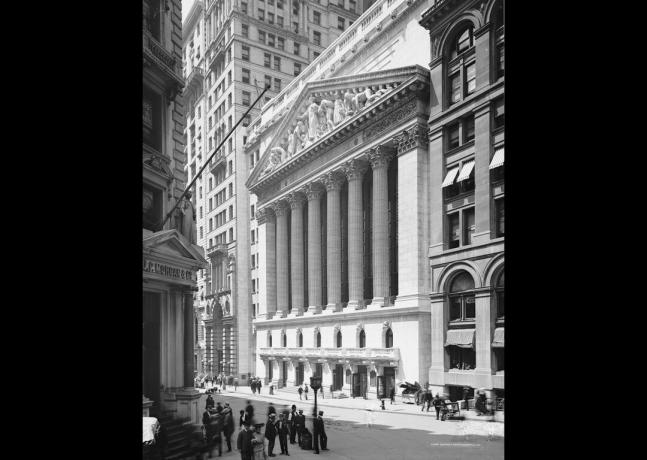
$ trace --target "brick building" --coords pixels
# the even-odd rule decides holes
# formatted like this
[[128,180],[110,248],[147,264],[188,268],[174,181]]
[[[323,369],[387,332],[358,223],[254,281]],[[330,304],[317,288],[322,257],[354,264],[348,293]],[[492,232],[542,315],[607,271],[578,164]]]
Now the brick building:
[[196,271],[207,266],[201,248],[196,245],[194,206],[189,199],[183,199],[169,220],[164,223],[164,218],[176,203],[187,185],[184,167],[186,159],[183,149],[184,110],[181,93],[184,83],[181,72],[181,1],[144,0],[143,5],[143,233],[143,365],[142,386],[144,415],[173,415],[199,422],[198,393],[193,387],[194,371],[194,326],[193,295],[196,288]]
[[364,9],[360,0],[317,1],[291,0],[226,0],[222,1],[195,1],[185,19],[182,29],[186,111],[186,169],[190,181],[195,176],[230,130],[245,112],[267,84],[271,88],[217,153],[196,184],[197,242],[205,251],[210,266],[198,274],[198,291],[195,304],[198,319],[195,359],[200,373],[235,375],[243,385],[254,371],[255,364],[252,322],[258,303],[258,272],[257,231],[251,220],[255,212],[244,182],[259,158],[246,155],[243,147],[248,137],[247,128],[260,112],[260,108],[278,94],[332,42],[357,19]]

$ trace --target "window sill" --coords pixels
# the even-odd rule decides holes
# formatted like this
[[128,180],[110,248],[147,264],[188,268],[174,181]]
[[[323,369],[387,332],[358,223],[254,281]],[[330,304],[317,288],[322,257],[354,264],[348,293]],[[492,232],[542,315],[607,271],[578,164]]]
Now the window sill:
[[474,146],[475,144],[475,140],[470,140],[470,141],[463,143],[463,144],[448,150],[445,153],[446,156],[452,155],[457,153],[463,150]]
[[459,329],[464,328],[475,327],[476,321],[474,320],[450,320],[448,323],[448,329]]

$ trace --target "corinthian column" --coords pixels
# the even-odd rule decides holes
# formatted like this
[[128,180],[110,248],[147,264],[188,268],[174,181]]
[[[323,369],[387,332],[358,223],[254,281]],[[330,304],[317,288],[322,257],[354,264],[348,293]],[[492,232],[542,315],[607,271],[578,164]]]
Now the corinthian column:
[[262,287],[260,291],[260,310],[256,318],[262,319],[266,318],[271,320],[277,309],[277,300],[276,296],[277,292],[276,267],[276,220],[274,214],[271,209],[265,208],[257,210],[256,217],[259,228],[259,240],[264,246],[265,251],[258,251],[260,273],[259,274],[259,281]]
[[379,146],[369,152],[368,157],[373,173],[372,231],[373,239],[372,243],[373,251],[373,293],[374,297],[371,307],[381,307],[388,304],[388,298],[390,294],[389,275],[389,258],[388,223],[388,163],[392,155]]
[[321,254],[321,226],[320,203],[323,193],[323,189],[321,185],[317,183],[313,183],[306,186],[306,195],[308,203],[308,289],[309,311],[315,314],[321,313],[322,299],[322,290],[321,281],[322,277],[321,268],[322,259]]
[[364,275],[363,258],[363,234],[362,177],[367,168],[366,164],[360,160],[354,159],[347,163],[343,168],[348,180],[348,265],[349,287],[349,300],[348,307],[358,309],[363,308]]
[[303,194],[298,192],[290,194],[289,199],[291,210],[291,260],[292,313],[296,316],[302,316],[304,307],[304,252],[303,229],[303,205],[305,200]]
[[280,201],[273,205],[276,217],[276,269],[277,291],[277,308],[276,313],[278,317],[284,317],[288,310],[288,283],[289,277],[288,268],[288,238],[287,215],[287,203]]
[[327,311],[331,312],[336,311],[341,311],[341,216],[340,193],[343,182],[343,177],[336,173],[330,172],[324,176],[323,181],[327,191],[327,246],[327,298],[328,300]]

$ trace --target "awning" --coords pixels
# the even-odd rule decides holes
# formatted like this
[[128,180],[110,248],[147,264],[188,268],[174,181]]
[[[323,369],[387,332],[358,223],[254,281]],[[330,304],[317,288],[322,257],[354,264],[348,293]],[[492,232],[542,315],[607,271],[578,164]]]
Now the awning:
[[463,348],[474,348],[475,329],[448,329],[447,334],[445,346],[457,346]]
[[457,182],[459,182],[468,179],[472,173],[474,168],[475,162],[475,160],[471,160],[469,161],[464,163],[460,173],[458,177],[457,178]]
[[502,327],[500,328],[496,328],[494,332],[494,336],[492,344],[493,349],[494,348],[504,348],[504,328]]
[[446,187],[453,184],[456,176],[460,167],[456,166],[448,171],[446,176],[442,184],[442,187]]
[[502,166],[504,163],[504,147],[501,147],[495,151],[495,153],[490,164],[489,169],[493,169],[497,167]]

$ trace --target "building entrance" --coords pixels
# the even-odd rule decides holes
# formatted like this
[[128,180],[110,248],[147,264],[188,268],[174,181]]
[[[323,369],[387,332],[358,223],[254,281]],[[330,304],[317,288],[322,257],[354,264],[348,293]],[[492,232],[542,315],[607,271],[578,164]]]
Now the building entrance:
[[287,381],[288,369],[288,362],[283,360],[282,364],[281,381],[280,386],[282,387],[286,386]]
[[391,389],[395,389],[395,368],[391,367],[384,367],[384,373],[385,387],[386,397],[389,398],[391,393]]
[[302,384],[304,380],[304,364],[302,363],[298,363],[296,370],[296,380],[295,384],[298,386]]
[[342,390],[343,384],[344,370],[343,365],[339,364],[337,364],[333,370],[333,391],[335,391]]
[[143,376],[142,389],[144,396],[154,401],[153,410],[159,407],[160,399],[160,325],[161,293],[143,292]]
[[367,370],[366,366],[360,365],[357,366],[358,372],[353,374],[352,389],[353,387],[352,397],[362,397],[366,398],[367,391],[368,387],[368,381]]

